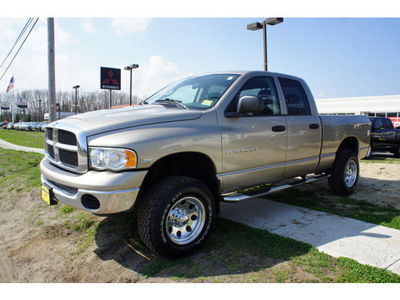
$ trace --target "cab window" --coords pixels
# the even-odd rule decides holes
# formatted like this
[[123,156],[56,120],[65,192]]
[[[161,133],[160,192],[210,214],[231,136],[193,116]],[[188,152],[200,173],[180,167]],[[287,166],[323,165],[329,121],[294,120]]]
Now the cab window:
[[252,78],[247,81],[236,95],[228,111],[236,111],[238,101],[241,97],[246,96],[257,96],[262,100],[264,104],[264,108],[262,112],[254,113],[250,115],[266,115],[264,116],[273,115],[280,115],[280,109],[279,100],[276,88],[272,77],[256,77]]
[[279,78],[280,83],[283,91],[288,112],[288,115],[311,115],[311,110],[309,104],[309,102],[303,87],[300,82],[291,79],[283,78]]

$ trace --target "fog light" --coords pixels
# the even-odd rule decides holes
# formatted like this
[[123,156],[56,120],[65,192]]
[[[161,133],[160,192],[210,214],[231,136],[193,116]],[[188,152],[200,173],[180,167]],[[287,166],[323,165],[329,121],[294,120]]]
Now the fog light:
[[82,196],[81,202],[83,206],[87,209],[92,210],[96,210],[100,208],[100,203],[98,199],[92,195],[87,194],[87,195]]

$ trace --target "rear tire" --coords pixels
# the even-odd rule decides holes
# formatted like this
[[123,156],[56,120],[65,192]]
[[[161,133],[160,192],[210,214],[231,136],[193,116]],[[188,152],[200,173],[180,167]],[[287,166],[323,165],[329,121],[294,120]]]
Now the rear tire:
[[208,187],[201,182],[192,178],[181,176],[174,176],[163,179],[152,188],[145,196],[138,212],[138,227],[140,236],[147,247],[157,254],[166,258],[173,258],[182,257],[190,254],[202,247],[209,235],[214,221],[215,207],[213,196]]
[[334,194],[341,196],[347,196],[353,193],[357,186],[359,175],[359,163],[357,155],[353,151],[349,150],[342,150],[337,153],[335,161],[330,173],[331,176],[328,179],[328,183],[331,190]]

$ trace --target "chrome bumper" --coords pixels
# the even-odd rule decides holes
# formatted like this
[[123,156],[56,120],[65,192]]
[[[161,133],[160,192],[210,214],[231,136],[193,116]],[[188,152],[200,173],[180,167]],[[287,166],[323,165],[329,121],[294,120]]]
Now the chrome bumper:
[[[66,171],[54,166],[45,157],[40,164],[40,169],[42,174],[41,181],[51,188],[55,199],[69,206],[82,210],[101,215],[117,213],[127,211],[133,208],[142,183],[147,171],[128,172],[118,173],[89,171],[83,174],[78,174]],[[97,199],[99,206],[94,208],[86,205],[84,200],[88,198],[93,199]]]

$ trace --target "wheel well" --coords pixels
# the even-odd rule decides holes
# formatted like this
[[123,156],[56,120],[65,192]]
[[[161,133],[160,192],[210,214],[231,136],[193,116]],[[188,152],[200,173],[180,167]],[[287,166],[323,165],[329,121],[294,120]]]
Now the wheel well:
[[186,152],[184,153],[174,154],[164,157],[152,165],[149,170],[140,189],[138,197],[137,205],[140,205],[142,196],[150,190],[155,183],[166,177],[179,175],[194,178],[204,183],[210,190],[213,194],[216,202],[217,212],[219,212],[219,199],[220,195],[219,190],[219,182],[216,176],[216,170],[214,165],[210,158],[203,154],[195,152]]
[[357,138],[353,137],[349,137],[345,139],[344,139],[340,145],[337,151],[337,153],[340,151],[347,149],[351,150],[358,155],[359,145]]

